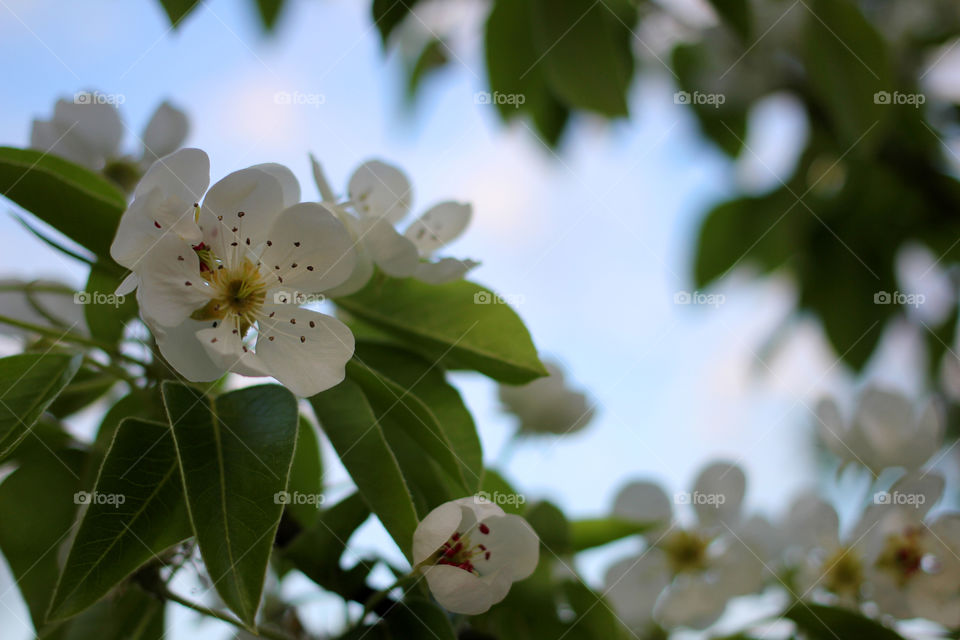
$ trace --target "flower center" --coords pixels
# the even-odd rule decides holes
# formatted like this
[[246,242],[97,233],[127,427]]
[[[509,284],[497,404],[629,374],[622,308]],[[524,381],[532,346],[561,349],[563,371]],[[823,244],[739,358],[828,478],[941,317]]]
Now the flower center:
[[862,563],[856,553],[846,548],[839,548],[822,563],[825,570],[823,585],[831,592],[843,595],[857,595],[864,578]]
[[[484,560],[489,560],[492,552],[483,544],[472,545],[469,536],[458,531],[454,533],[450,537],[437,552],[436,564],[448,565],[457,567],[472,573],[479,574],[472,561],[476,556],[482,556]],[[476,529],[483,535],[487,535],[490,531],[489,526],[481,522]]]
[[681,573],[687,571],[698,571],[704,569],[707,563],[707,550],[710,540],[692,532],[680,529],[670,534],[660,545],[667,555],[669,562],[674,573]]
[[921,531],[911,527],[906,529],[901,533],[888,536],[885,542],[884,548],[877,560],[877,566],[893,574],[902,587],[913,575],[921,569],[924,556],[920,543]]
[[238,318],[241,337],[252,326],[265,301],[267,288],[267,283],[256,265],[246,258],[237,268],[227,268],[215,259],[208,249],[203,247],[197,251],[205,268],[201,268],[202,277],[208,281],[215,295],[206,305],[193,313],[191,317],[198,320],[221,320],[229,316]]

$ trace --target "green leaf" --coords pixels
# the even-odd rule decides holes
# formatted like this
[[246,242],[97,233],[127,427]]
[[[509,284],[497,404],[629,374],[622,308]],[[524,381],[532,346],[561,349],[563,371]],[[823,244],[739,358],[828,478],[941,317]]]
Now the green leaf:
[[137,316],[138,310],[135,297],[131,295],[118,297],[114,293],[123,279],[123,275],[94,266],[90,272],[85,289],[87,294],[84,306],[84,316],[92,337],[108,345],[115,345],[120,341],[127,323]]
[[548,501],[542,501],[529,505],[524,516],[536,532],[543,546],[550,551],[552,555],[563,555],[572,552],[572,546],[570,525],[564,513],[555,505]]
[[128,585],[114,597],[105,599],[75,618],[68,621],[63,629],[59,630],[55,640],[89,640],[93,637],[97,640],[161,640],[165,637],[164,620],[164,603],[152,595],[133,585]]
[[79,490],[79,476],[83,463],[83,453],[73,450],[56,452],[44,450],[41,454],[26,461],[0,484],[0,513],[5,514],[0,520],[0,546],[30,613],[35,629],[39,632],[43,629],[45,616],[59,573],[58,552],[73,531],[76,508],[73,495]]
[[261,385],[227,393],[214,400],[192,387],[165,380],[162,390],[180,464],[190,518],[205,565],[221,598],[246,624],[252,626],[259,606],[272,545],[284,509],[278,494],[286,489],[296,444],[298,425],[297,401],[288,390],[278,385]]
[[[568,109],[556,98],[549,86],[543,65],[539,64],[542,53],[534,41],[533,9],[530,0],[495,0],[487,21],[485,31],[485,52],[491,100],[504,120],[509,120],[522,114],[529,114],[546,144],[552,147],[556,145],[565,127],[569,113]],[[493,100],[498,94],[513,99]]]
[[297,443],[291,468],[287,490],[292,495],[297,494],[308,497],[317,497],[316,503],[312,503],[308,500],[292,501],[286,505],[286,510],[302,527],[309,527],[318,516],[323,492],[323,468],[320,444],[315,428],[309,419],[301,415],[299,421]]
[[729,26],[737,35],[744,44],[750,43],[752,39],[752,12],[749,0],[709,0],[717,13]]
[[104,597],[111,589],[168,548],[188,538],[191,534],[173,440],[167,425],[129,418],[121,424],[103,462],[92,493],[86,494],[87,506],[63,568],[50,608],[50,619],[61,619],[77,614]]
[[474,369],[498,381],[519,384],[547,375],[527,330],[518,316],[508,305],[496,302],[501,299],[483,287],[468,281],[459,281],[441,285],[431,285],[412,279],[379,278],[374,280],[358,293],[337,299],[336,303],[351,313],[443,361],[452,359],[458,366]]
[[50,413],[61,418],[71,415],[90,405],[103,397],[105,393],[117,383],[117,379],[114,375],[89,368],[81,367],[71,381],[49,407]]
[[95,254],[109,260],[109,248],[114,236],[121,216],[127,205],[123,193],[107,180],[85,168],[53,155],[39,151],[0,147],[0,193]]
[[79,355],[73,356],[65,354],[31,354],[14,355],[0,360],[0,458],[6,457],[28,435],[31,428],[53,401],[64,389],[78,371],[82,360]]
[[361,388],[352,380],[346,380],[335,387],[310,398],[310,402],[323,429],[364,499],[408,558],[411,551],[413,534],[419,521],[409,489],[394,455],[388,446],[382,430]]
[[620,637],[632,637],[633,633],[625,633],[618,619],[610,605],[605,601],[602,595],[595,592],[578,579],[564,581],[563,591],[571,608],[575,615],[575,621],[571,628],[569,637],[573,640],[580,638],[591,640],[595,638],[605,638],[612,639]]
[[[497,495],[510,496],[520,496],[515,488],[501,475],[496,471],[488,468],[484,473],[481,485],[481,491],[493,500]],[[517,500],[501,500],[497,502],[506,513],[511,513],[517,515],[522,515],[525,510],[525,504]]]
[[284,0],[256,0],[258,11],[264,28],[268,31],[272,31],[275,27],[285,4]]
[[622,37],[623,30],[632,28],[622,23],[605,4],[591,0],[531,0],[535,41],[541,53],[536,65],[543,65],[546,77],[553,92],[569,106],[592,111],[611,117],[628,115],[627,92],[633,69],[633,58],[629,40]]
[[478,490],[483,471],[483,457],[481,444],[473,418],[456,388],[449,384],[442,370],[414,352],[382,343],[358,340],[355,351],[355,359],[402,387],[405,393],[412,394],[425,404],[436,419],[462,469],[469,493]]
[[177,28],[183,19],[199,5],[199,0],[158,0],[167,14],[172,27]]
[[443,609],[433,602],[423,598],[409,597],[404,599],[401,605],[393,607],[384,619],[385,624],[395,638],[402,638],[406,640],[456,640],[457,636],[454,631],[450,619]]
[[872,640],[903,640],[902,636],[886,626],[847,609],[807,603],[798,603],[786,611],[782,616],[795,622],[811,640],[834,640],[838,638],[868,638]]
[[438,38],[432,38],[425,45],[410,70],[406,90],[406,97],[409,103],[415,101],[416,97],[423,82],[428,76],[442,68],[449,62],[445,44]]
[[431,410],[424,402],[411,392],[380,373],[354,360],[347,364],[347,376],[360,386],[371,405],[381,425],[395,425],[404,431],[408,437],[417,443],[420,450],[420,459],[426,453],[444,472],[467,492],[466,485],[460,464],[452,449],[450,442]]
[[383,45],[386,45],[391,34],[414,8],[419,0],[373,0],[371,8],[373,21],[380,33]]
[[805,52],[806,76],[820,101],[825,104],[832,119],[836,135],[841,136],[843,150],[857,142],[857,151],[869,149],[882,138],[879,130],[874,130],[875,125],[893,115],[894,109],[891,105],[878,102],[874,97],[877,92],[894,90],[894,77],[886,45],[883,38],[850,0],[812,0],[806,13]]
[[585,519],[570,521],[571,546],[574,551],[580,551],[604,545],[626,537],[645,533],[656,527],[660,523],[640,523],[612,517],[602,517],[604,518]]
[[370,516],[370,511],[360,493],[354,493],[323,512],[312,526],[300,533],[284,551],[284,556],[293,562],[295,567],[323,588],[347,598],[353,598],[362,587],[369,569],[361,566],[359,571],[341,569],[340,559],[346,549],[346,543],[353,534]]

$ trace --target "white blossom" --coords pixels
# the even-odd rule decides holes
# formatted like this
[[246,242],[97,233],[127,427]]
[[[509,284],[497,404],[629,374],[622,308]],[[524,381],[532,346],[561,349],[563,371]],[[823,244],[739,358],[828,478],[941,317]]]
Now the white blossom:
[[594,409],[584,392],[572,389],[568,386],[562,369],[554,363],[545,360],[544,364],[550,375],[521,386],[511,385],[500,385],[498,390],[500,400],[506,409],[518,417],[520,422],[519,434],[545,433],[562,434],[574,432],[583,428],[593,419]]
[[528,523],[520,516],[505,513],[499,506],[478,497],[467,497],[442,504],[431,511],[416,528],[413,541],[413,563],[424,574],[429,588],[439,604],[451,612],[472,615],[480,614],[505,598],[513,582],[527,578],[536,568],[539,557],[539,539]]

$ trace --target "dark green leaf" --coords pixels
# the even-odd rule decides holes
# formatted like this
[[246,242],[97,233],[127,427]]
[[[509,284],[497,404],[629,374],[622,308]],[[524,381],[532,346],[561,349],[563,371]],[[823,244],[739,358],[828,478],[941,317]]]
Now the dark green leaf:
[[537,533],[543,546],[553,555],[561,556],[572,552],[572,541],[570,525],[562,511],[555,505],[547,501],[542,501],[529,505],[524,516]]
[[783,614],[785,618],[792,620],[802,629],[811,640],[836,640],[836,638],[868,638],[872,640],[904,640],[901,636],[891,629],[875,621],[847,609],[807,603],[797,603]]
[[286,489],[297,440],[298,416],[296,398],[280,385],[264,385],[246,388],[220,396],[215,401],[192,387],[168,381],[163,383],[163,396],[179,459],[191,522],[206,567],[218,592],[228,606],[247,624],[252,626],[260,603],[266,571],[274,539],[283,510],[280,494]]
[[134,295],[117,297],[114,293],[123,278],[123,274],[95,267],[91,269],[85,289],[87,294],[84,306],[84,316],[92,337],[108,345],[113,345],[118,343],[128,322],[137,316],[137,305]]
[[179,26],[184,17],[195,9],[199,4],[199,0],[159,0],[161,5],[167,14],[171,25],[175,28]]
[[161,640],[165,637],[164,620],[164,603],[155,597],[132,585],[126,585],[121,592],[100,602],[75,618],[68,621],[53,640]]
[[396,28],[414,8],[419,0],[373,0],[371,8],[373,21],[380,33],[382,42],[385,47],[390,36]]
[[595,638],[606,638],[631,637],[632,634],[625,633],[617,617],[609,604],[605,602],[602,595],[597,593],[588,587],[580,580],[568,580],[563,585],[563,590],[570,606],[576,616],[568,637],[575,639],[591,640]]
[[337,304],[358,317],[398,337],[438,358],[455,360],[458,366],[471,368],[499,381],[517,384],[528,382],[547,373],[538,357],[528,331],[516,313],[506,304],[497,303],[498,297],[483,287],[468,281],[459,281],[439,286],[426,284],[413,279],[396,279],[384,278],[374,280],[358,293],[335,300]]
[[260,17],[264,27],[268,31],[272,31],[276,25],[278,19],[284,7],[285,0],[256,0],[256,2]]
[[125,197],[115,186],[100,176],[80,166],[53,155],[38,151],[0,147],[0,193],[95,254],[109,260],[109,249],[121,216],[126,207]]
[[579,551],[604,545],[631,535],[644,534],[660,523],[639,523],[611,517],[600,518],[575,520],[570,522],[571,545],[574,551]]
[[[320,445],[315,427],[307,417],[300,416],[296,449],[291,469],[287,490],[292,500],[286,505],[286,510],[302,527],[309,527],[318,516],[323,490],[323,466]],[[304,497],[296,500],[293,499],[297,494]],[[311,498],[317,498],[314,503]]]
[[427,455],[452,479],[462,487],[465,494],[467,490],[460,464],[446,435],[436,417],[425,403],[410,391],[379,372],[369,368],[355,360],[347,364],[347,376],[360,386],[374,410],[382,426],[395,425],[404,431],[408,437],[417,443],[421,453],[419,457]]
[[425,78],[434,72],[444,67],[449,61],[446,51],[446,45],[438,38],[433,38],[425,45],[410,71],[407,84],[406,95],[408,101],[413,103]]
[[752,12],[749,0],[709,0],[714,8],[721,17],[737,35],[744,44],[749,44],[752,39]]
[[61,545],[67,541],[72,533],[77,506],[74,500],[79,487],[79,476],[83,463],[83,454],[78,451],[54,451],[44,450],[41,455],[33,457],[12,473],[0,484],[0,513],[5,514],[0,520],[0,547],[29,609],[35,629],[41,630],[59,572],[58,556]]
[[351,599],[363,585],[367,571],[361,566],[359,571],[341,569],[340,559],[346,548],[346,543],[353,534],[370,516],[370,511],[361,495],[354,493],[323,512],[310,528],[303,531],[284,551],[284,556],[292,561],[295,567],[323,588]]
[[52,414],[61,418],[73,414],[99,400],[118,381],[114,375],[89,368],[80,368],[75,376],[50,406],[49,410]]
[[394,606],[386,616],[384,622],[394,637],[409,640],[456,640],[456,635],[450,620],[445,611],[431,601],[422,598],[408,597],[401,604]]
[[0,458],[5,457],[29,434],[29,430],[47,408],[72,379],[81,365],[81,357],[62,354],[30,354],[13,355],[0,360]]
[[546,77],[553,92],[569,106],[592,111],[611,117],[628,115],[627,92],[633,69],[633,57],[628,40],[622,37],[623,29],[631,30],[605,4],[591,0],[532,0],[534,35],[541,56],[534,66],[543,65]]
[[411,495],[394,455],[391,451],[370,405],[359,386],[351,380],[346,380],[339,385],[312,397],[310,401],[323,429],[364,499],[408,558],[411,551],[413,534],[418,522]]
[[87,506],[63,568],[50,609],[50,619],[61,619],[77,614],[101,599],[114,587],[146,563],[156,558],[168,548],[191,536],[173,440],[167,425],[129,418],[121,424],[103,462],[92,493],[85,494]]
[[807,9],[807,27],[805,37],[805,59],[808,79],[819,99],[828,109],[837,135],[843,139],[843,150],[856,143],[859,148],[868,149],[881,139],[882,126],[873,128],[894,113],[892,106],[874,99],[877,92],[893,92],[893,75],[886,45],[882,37],[862,14],[856,4],[848,0],[812,0]]
[[356,359],[402,387],[406,392],[414,395],[421,400],[435,417],[452,448],[453,453],[462,467],[469,493],[477,491],[483,472],[483,458],[481,445],[473,418],[456,388],[447,382],[443,371],[420,356],[408,350],[380,343],[358,340],[355,352]]
[[[501,475],[498,472],[488,468],[484,473],[481,485],[481,491],[492,499],[498,495],[507,496],[520,496],[515,488]],[[510,513],[518,515],[522,515],[525,509],[525,504],[517,500],[498,500],[497,502],[506,513]]]

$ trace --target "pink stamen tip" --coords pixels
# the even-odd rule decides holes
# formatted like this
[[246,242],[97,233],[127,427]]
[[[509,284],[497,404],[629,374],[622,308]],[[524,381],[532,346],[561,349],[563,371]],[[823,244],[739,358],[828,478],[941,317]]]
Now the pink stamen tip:
[[478,529],[479,527],[479,531],[483,534],[489,534],[490,530],[488,526],[484,523],[480,523]]
[[459,532],[455,532],[451,537],[451,539],[455,542],[459,540],[460,536]]
[[483,544],[479,544],[478,547],[481,551],[485,551],[487,550],[485,546]]
[[161,225],[156,221],[154,221],[154,225],[157,229],[161,229]]
[[488,560],[489,560],[491,556],[491,552],[490,551],[486,551],[485,555],[485,559]]

